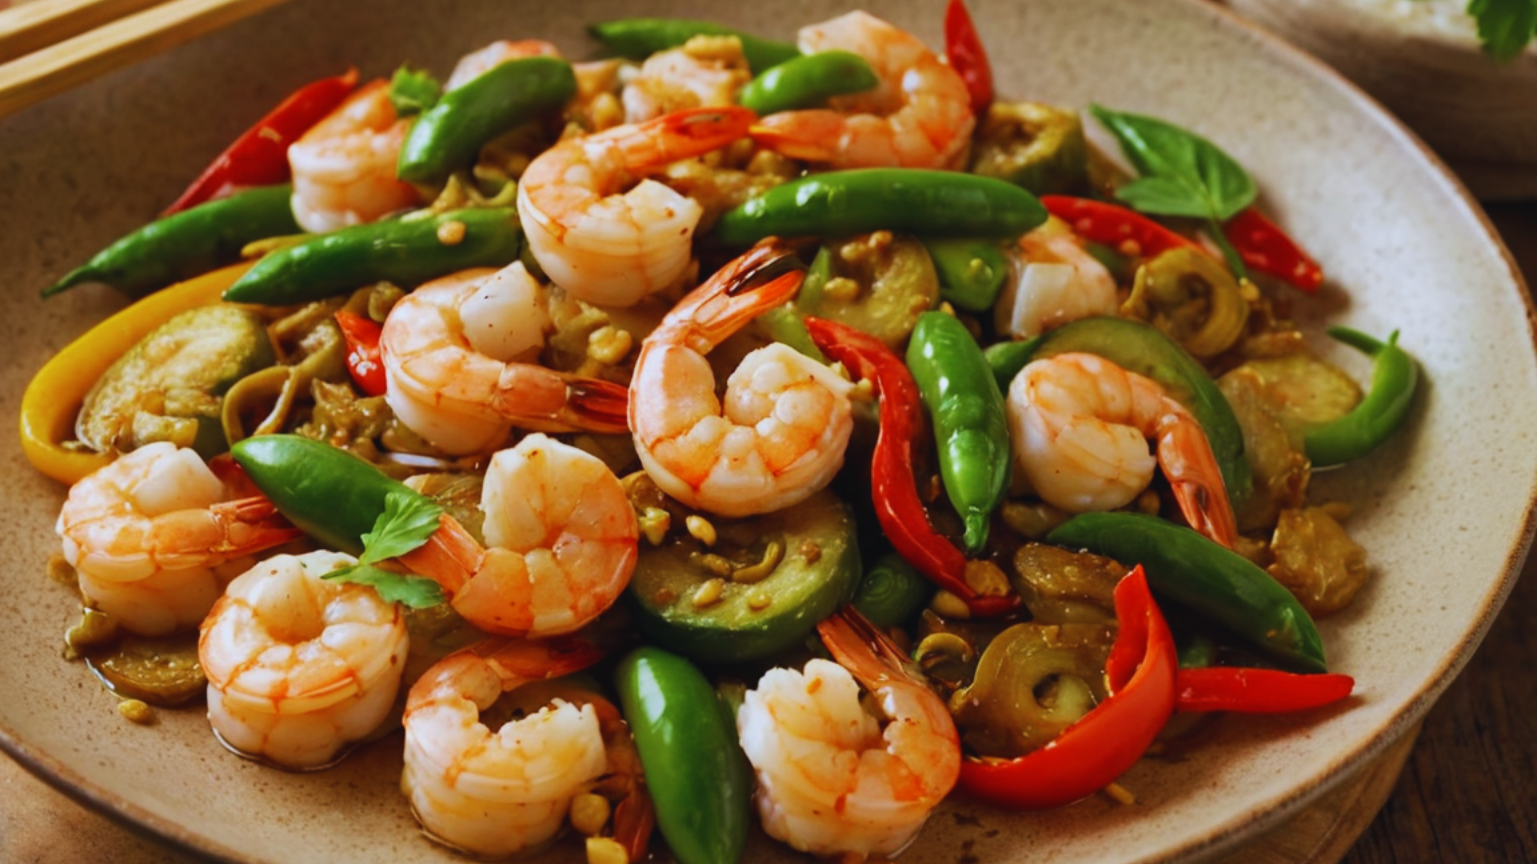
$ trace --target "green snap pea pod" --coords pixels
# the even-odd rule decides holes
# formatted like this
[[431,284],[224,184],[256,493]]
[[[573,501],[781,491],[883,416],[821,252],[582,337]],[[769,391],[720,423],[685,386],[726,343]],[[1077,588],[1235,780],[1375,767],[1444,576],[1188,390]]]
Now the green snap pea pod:
[[615,675],[623,713],[631,729],[655,809],[657,825],[679,864],[730,864],[739,860],[745,847],[751,799],[751,771],[737,741],[734,722],[703,674],[686,659],[655,647],[645,646],[632,651],[619,662]]
[[922,401],[929,414],[939,450],[940,471],[947,496],[965,525],[964,544],[969,555],[978,553],[986,543],[991,513],[998,507],[1009,485],[1011,461],[1010,440],[1003,398],[979,346],[958,318],[938,311],[920,315],[907,349],[906,362],[918,386]]
[[86,282],[103,282],[136,299],[156,290],[237,261],[244,245],[263,238],[301,233],[290,207],[291,186],[261,187],[193,207],[155,221],[119,239],[41,293],[45,298]]
[[769,236],[792,237],[812,236],[837,237],[884,229],[934,237],[1013,238],[1045,222],[1047,211],[1034,195],[1005,181],[950,171],[876,168],[818,173],[774,187],[722,215],[714,229],[715,236],[724,245],[745,247]]
[[1407,416],[1418,382],[1418,365],[1412,356],[1397,345],[1398,331],[1394,331],[1385,343],[1353,329],[1335,326],[1326,331],[1331,337],[1373,358],[1373,370],[1370,391],[1363,401],[1347,415],[1306,434],[1304,441],[1305,452],[1316,468],[1341,464],[1360,457],[1374,449],[1393,434]]
[[356,226],[325,234],[265,256],[224,294],[225,301],[271,305],[290,305],[334,296],[380,280],[408,286],[471,267],[500,267],[518,259],[523,235],[514,210],[508,207],[454,210],[427,218],[403,219]]
[[372,531],[379,516],[385,512],[386,498],[392,493],[420,497],[418,493],[360,459],[319,441],[295,435],[265,435],[244,439],[231,447],[231,453],[257,486],[287,519],[325,546],[357,555],[363,551],[362,535]]
[[870,90],[880,85],[879,79],[867,61],[852,52],[833,50],[792,58],[759,74],[739,92],[739,103],[762,116],[778,112],[819,106],[831,97]]
[[576,81],[570,64],[560,58],[540,56],[513,60],[497,66],[444,95],[432,108],[421,115],[413,124],[398,156],[397,175],[406,182],[439,183],[453,170],[473,164],[482,146],[498,135],[558,109],[576,94]]
[[1009,275],[1009,261],[996,243],[963,238],[933,238],[922,241],[932,259],[940,281],[942,298],[957,307],[968,311],[980,313],[991,311]]
[[1034,357],[1043,336],[1037,336],[1029,339],[995,343],[984,350],[984,357],[993,373],[995,380],[1001,392],[1006,394],[1013,379]]
[[1257,565],[1190,529],[1148,515],[1124,512],[1080,514],[1048,533],[1048,543],[1108,556],[1127,565],[1141,564],[1154,591],[1219,622],[1253,645],[1286,665],[1308,672],[1328,671],[1323,644],[1314,622],[1294,596]]
[[709,21],[667,18],[627,18],[592,24],[588,29],[590,35],[620,56],[633,60],[642,60],[657,52],[681,46],[696,35],[717,35],[738,37],[751,70],[755,75],[800,55],[799,49],[792,43],[759,38]]

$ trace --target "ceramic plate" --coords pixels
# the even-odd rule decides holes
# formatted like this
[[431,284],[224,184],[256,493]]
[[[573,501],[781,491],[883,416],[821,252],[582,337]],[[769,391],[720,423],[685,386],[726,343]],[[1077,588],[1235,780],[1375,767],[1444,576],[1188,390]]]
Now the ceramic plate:
[[[1282,820],[1378,753],[1425,711],[1471,654],[1510,587],[1528,547],[1537,463],[1537,374],[1528,301],[1513,265],[1481,214],[1439,164],[1383,111],[1315,62],[1206,5],[1184,0],[973,0],[1005,94],[1079,106],[1091,102],[1160,116],[1198,130],[1231,152],[1259,179],[1267,209],[1323,261],[1330,283],[1314,300],[1297,295],[1296,314],[1311,327],[1335,320],[1378,335],[1394,330],[1423,363],[1425,384],[1404,432],[1367,460],[1316,480],[1315,500],[1340,499],[1355,507],[1350,529],[1371,554],[1372,580],[1348,611],[1322,624],[1334,668],[1357,678],[1357,696],[1337,709],[1271,719],[1227,718],[1204,745],[1175,760],[1145,759],[1120,781],[1138,800],[1128,807],[1097,797],[1058,812],[1018,815],[955,804],[938,811],[904,862],[1188,862],[1227,848]],[[36,291],[161,208],[232,137],[293,87],[356,63],[367,74],[386,75],[403,60],[445,71],[457,55],[497,37],[545,36],[577,57],[588,51],[583,22],[642,13],[714,17],[778,38],[848,7],[819,2],[725,5],[594,0],[554,3],[387,0],[300,0],[0,122],[0,264],[14,300],[0,327],[10,360],[0,372],[0,398],[14,412],[28,378],[47,357],[122,302],[106,289],[83,287],[44,304]],[[290,775],[235,758],[216,744],[199,710],[163,712],[149,729],[125,723],[83,667],[60,660],[61,634],[76,615],[70,596],[43,576],[64,489],[30,470],[10,436],[3,440],[8,567],[0,577],[0,745],[30,768],[89,804],[193,850],[241,862],[442,861],[454,857],[419,837],[398,787],[400,738],[393,735],[325,774]],[[940,2],[886,4],[876,10],[939,45]],[[795,859],[759,836],[748,855],[755,862]],[[1333,352],[1357,376],[1369,373],[1361,359]],[[576,846],[555,853],[576,860]]]

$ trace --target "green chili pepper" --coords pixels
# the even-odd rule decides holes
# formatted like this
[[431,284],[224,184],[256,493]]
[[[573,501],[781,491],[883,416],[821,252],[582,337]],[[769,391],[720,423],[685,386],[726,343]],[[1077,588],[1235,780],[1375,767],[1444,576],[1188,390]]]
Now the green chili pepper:
[[1211,638],[1201,633],[1194,633],[1186,639],[1178,640],[1178,646],[1179,668],[1206,668],[1214,665],[1217,661],[1217,645]]
[[831,97],[874,89],[881,81],[865,59],[851,52],[832,50],[792,58],[761,73],[740,90],[738,97],[739,103],[762,116],[778,112],[819,106]]
[[740,39],[744,54],[752,71],[756,75],[774,66],[799,56],[800,52],[796,45],[780,41],[763,39],[708,21],[665,18],[628,18],[593,24],[588,27],[589,34],[620,56],[633,60],[643,60],[657,52],[681,46],[694,36],[701,35],[735,36]]
[[935,592],[934,584],[898,553],[890,552],[880,557],[865,574],[851,602],[856,609],[880,629],[899,626],[911,621],[931,600]]
[[616,683],[624,715],[632,731],[656,813],[657,824],[679,864],[730,864],[740,859],[745,846],[751,799],[751,771],[737,741],[734,721],[703,674],[687,660],[658,648],[647,646],[633,650],[617,664]]
[[940,280],[942,298],[957,307],[972,312],[983,313],[991,310],[1009,275],[1009,261],[996,243],[980,240],[955,238],[951,239],[925,239],[923,243],[931,256]]
[[273,305],[291,305],[345,293],[366,284],[384,280],[407,286],[471,267],[500,267],[518,259],[523,237],[514,209],[508,208],[469,209],[448,212],[426,218],[411,218],[355,226],[319,236],[298,245],[285,248],[263,258],[223,295],[227,301]]
[[919,317],[905,356],[931,419],[939,452],[940,471],[947,496],[965,525],[964,544],[969,554],[978,553],[986,543],[991,513],[999,506],[1010,482],[1010,439],[1003,398],[979,346],[959,320],[942,312],[928,312]]
[[238,261],[242,247],[255,240],[301,232],[290,207],[291,186],[283,185],[258,188],[193,207],[149,224],[116,241],[42,292],[43,297],[52,296],[76,285],[88,282],[103,282],[136,299],[169,285]]
[[1245,457],[1242,431],[1230,406],[1202,365],[1158,329],[1134,320],[1102,316],[1073,322],[1033,340],[990,346],[986,356],[1001,390],[1006,392],[1012,379],[1029,361],[1068,352],[1088,352],[1108,359],[1121,367],[1154,380],[1191,412],[1206,434],[1221,471],[1228,497],[1236,511],[1252,489],[1252,473]]
[[1306,434],[1304,444],[1306,454],[1316,467],[1334,466],[1361,457],[1385,441],[1403,422],[1411,406],[1418,379],[1418,365],[1412,356],[1397,345],[1398,331],[1394,331],[1385,343],[1359,331],[1337,326],[1327,330],[1331,337],[1373,358],[1373,370],[1370,391],[1364,400],[1346,415]]
[[576,92],[576,79],[569,63],[556,57],[540,56],[513,60],[496,66],[459,87],[444,94],[439,101],[416,120],[400,150],[396,175],[409,182],[439,183],[453,170],[473,164],[482,146],[496,136],[562,107]]
[[935,237],[1014,238],[1046,221],[1047,211],[1032,194],[1005,181],[950,171],[876,168],[819,173],[780,185],[723,214],[714,228],[716,239],[729,246],[747,246],[765,237],[842,236],[884,229]]
[[1148,515],[1124,512],[1080,514],[1047,534],[1047,542],[1066,547],[1083,549],[1130,564],[1141,564],[1154,591],[1198,611],[1231,629],[1235,634],[1284,663],[1306,671],[1323,672],[1327,667],[1322,641],[1312,619],[1294,596],[1257,565],[1190,529]]

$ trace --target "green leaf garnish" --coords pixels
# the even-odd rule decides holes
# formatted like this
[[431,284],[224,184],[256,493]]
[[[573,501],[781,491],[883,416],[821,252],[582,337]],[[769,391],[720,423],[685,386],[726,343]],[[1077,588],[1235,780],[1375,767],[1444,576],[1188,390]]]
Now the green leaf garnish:
[[333,571],[324,575],[324,579],[372,586],[384,602],[401,603],[412,608],[426,608],[442,604],[446,599],[439,584],[428,578],[386,570],[369,564],[359,564]]
[[330,580],[371,585],[386,602],[400,602],[417,608],[444,603],[444,597],[440,587],[431,579],[386,570],[375,566],[380,562],[403,555],[423,545],[439,529],[443,508],[419,493],[407,489],[389,492],[386,497],[384,512],[379,515],[371,532],[362,535],[364,548],[357,564],[327,573],[322,578]]
[[1537,0],[1470,0],[1466,12],[1476,20],[1479,39],[1486,54],[1499,62],[1508,62],[1520,54],[1537,34]]
[[389,87],[388,96],[399,117],[407,117],[422,113],[434,107],[442,95],[442,88],[439,82],[426,70],[414,70],[407,66],[402,66],[394,73]]
[[1142,176],[1117,190],[1116,197],[1141,212],[1157,215],[1190,217],[1224,222],[1252,204],[1257,196],[1257,187],[1245,169],[1234,159],[1208,140],[1184,129],[1156,118],[1112,111],[1098,105],[1091,105],[1089,111],[1115,135],[1127,155]]

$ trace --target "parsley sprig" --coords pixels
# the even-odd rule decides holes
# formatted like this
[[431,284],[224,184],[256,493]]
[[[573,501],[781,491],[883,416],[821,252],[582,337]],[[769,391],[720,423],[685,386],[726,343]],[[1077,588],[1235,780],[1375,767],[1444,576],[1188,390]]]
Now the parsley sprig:
[[1521,53],[1537,34],[1537,0],[1470,0],[1466,12],[1476,20],[1479,38],[1485,52],[1498,62],[1509,62]]
[[413,608],[422,608],[442,604],[446,599],[439,585],[430,579],[394,571],[377,566],[380,562],[403,555],[423,545],[438,530],[443,509],[426,497],[411,491],[392,491],[386,496],[384,512],[377,518],[372,532],[362,535],[364,549],[357,564],[327,573],[321,578],[372,586],[385,601],[402,603]]

